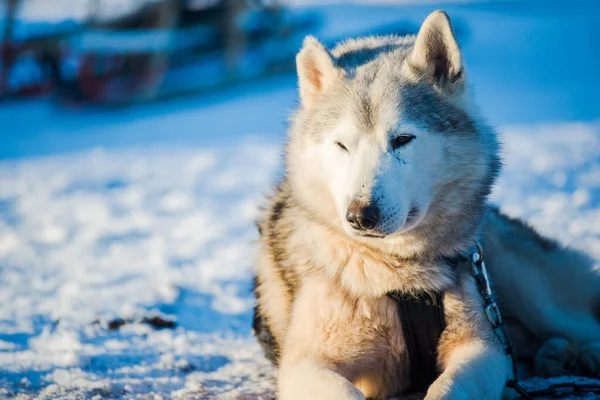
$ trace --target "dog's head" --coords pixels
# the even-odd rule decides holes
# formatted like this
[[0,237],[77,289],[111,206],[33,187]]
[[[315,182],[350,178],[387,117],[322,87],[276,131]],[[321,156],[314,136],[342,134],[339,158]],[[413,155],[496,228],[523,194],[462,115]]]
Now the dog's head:
[[330,51],[313,37],[308,37],[297,57],[297,66],[301,106],[292,122],[287,158],[288,177],[301,202],[327,223],[340,227],[349,235],[358,239],[370,238],[390,240],[436,225],[441,235],[441,228],[468,214],[471,221],[481,209],[498,169],[498,146],[494,133],[477,119],[472,109],[466,89],[466,75],[460,51],[446,13],[437,10],[426,19],[416,37],[371,37],[347,41]]

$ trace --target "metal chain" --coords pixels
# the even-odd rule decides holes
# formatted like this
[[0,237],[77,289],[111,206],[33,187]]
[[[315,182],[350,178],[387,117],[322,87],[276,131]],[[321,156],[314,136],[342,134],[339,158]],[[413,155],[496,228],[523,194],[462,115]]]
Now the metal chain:
[[469,260],[471,268],[471,274],[475,278],[478,289],[482,296],[484,301],[484,308],[487,318],[490,323],[495,334],[499,340],[505,353],[511,357],[513,378],[507,382],[507,387],[511,388],[521,395],[520,399],[528,400],[543,397],[560,398],[574,395],[581,396],[588,394],[600,394],[600,384],[581,384],[571,383],[550,385],[545,389],[533,391],[527,391],[518,383],[517,374],[517,364],[516,355],[511,340],[503,328],[503,323],[501,314],[493,293],[485,264],[483,248],[477,240],[476,243],[477,251],[472,254]]
[[503,323],[501,314],[498,306],[495,300],[485,265],[483,248],[478,241],[476,241],[477,251],[472,254],[470,258],[471,272],[476,281],[479,290],[484,300],[484,308],[487,318],[490,323],[495,334],[499,340],[505,353],[511,357],[513,373],[513,380],[516,381],[517,377],[516,365],[517,365],[512,343],[503,328]]

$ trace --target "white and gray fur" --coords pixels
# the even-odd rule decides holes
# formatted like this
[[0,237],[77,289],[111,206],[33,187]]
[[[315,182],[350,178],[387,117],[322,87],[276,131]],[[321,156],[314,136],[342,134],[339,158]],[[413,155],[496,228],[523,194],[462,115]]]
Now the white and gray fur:
[[[297,58],[301,105],[292,120],[285,156],[285,173],[260,221],[261,247],[256,270],[256,334],[279,366],[278,395],[280,399],[344,399],[385,398],[408,388],[407,355],[394,303],[384,295],[390,291],[443,291],[447,326],[437,350],[441,375],[429,389],[426,399],[499,399],[511,371],[509,358],[503,353],[485,317],[481,298],[468,271],[450,269],[441,258],[469,251],[477,237],[484,245],[487,264],[520,357],[538,375],[582,374],[597,377],[600,373],[600,277],[590,258],[544,238],[519,221],[511,220],[485,203],[500,167],[499,146],[494,130],[480,118],[467,91],[467,73],[447,15],[440,11],[430,14],[416,37],[369,37],[347,41],[329,50],[314,38],[308,36]],[[345,215],[356,205],[378,207],[376,222],[367,229],[357,229]],[[413,139],[395,149],[392,144],[399,135]]]

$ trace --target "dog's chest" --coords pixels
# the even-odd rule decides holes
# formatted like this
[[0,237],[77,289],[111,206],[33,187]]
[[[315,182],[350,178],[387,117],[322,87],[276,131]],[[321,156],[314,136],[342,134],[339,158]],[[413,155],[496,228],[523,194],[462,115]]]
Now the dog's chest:
[[359,300],[356,309],[356,316],[348,327],[348,332],[354,335],[356,340],[348,341],[356,347],[353,352],[356,356],[347,360],[344,369],[347,369],[347,378],[368,397],[375,398],[383,398],[387,396],[400,393],[408,387],[409,382],[408,369],[409,371],[408,355],[402,329],[395,302],[387,297],[376,299]]

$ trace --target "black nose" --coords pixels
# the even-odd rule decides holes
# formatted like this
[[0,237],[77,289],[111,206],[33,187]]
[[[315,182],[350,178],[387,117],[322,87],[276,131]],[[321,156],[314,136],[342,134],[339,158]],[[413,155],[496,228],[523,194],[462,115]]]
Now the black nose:
[[352,201],[349,206],[346,215],[346,219],[355,230],[368,230],[374,228],[378,221],[379,215],[379,208],[374,204],[367,204],[355,201]]

